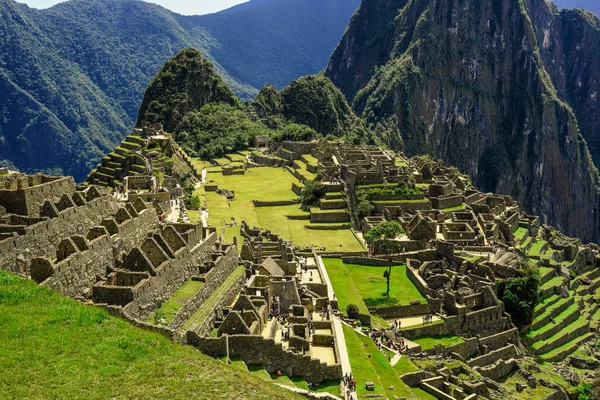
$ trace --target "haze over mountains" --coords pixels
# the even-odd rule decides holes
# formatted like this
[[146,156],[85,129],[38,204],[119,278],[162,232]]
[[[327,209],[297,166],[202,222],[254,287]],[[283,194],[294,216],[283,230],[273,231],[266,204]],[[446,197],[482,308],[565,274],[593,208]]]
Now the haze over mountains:
[[216,65],[216,69],[242,99],[251,99],[267,82],[281,88],[297,77],[322,70],[329,56],[341,37],[351,15],[359,5],[359,0],[308,0],[300,3],[295,0],[254,0],[220,13],[205,16],[187,17],[173,13],[159,6],[137,0],[76,0],[63,3],[46,10],[36,10],[10,0],[0,0],[0,101],[2,118],[0,122],[0,160],[21,170],[31,172],[41,170],[73,175],[81,181],[104,154],[116,144],[133,127],[145,88],[163,64],[184,47],[198,48]]

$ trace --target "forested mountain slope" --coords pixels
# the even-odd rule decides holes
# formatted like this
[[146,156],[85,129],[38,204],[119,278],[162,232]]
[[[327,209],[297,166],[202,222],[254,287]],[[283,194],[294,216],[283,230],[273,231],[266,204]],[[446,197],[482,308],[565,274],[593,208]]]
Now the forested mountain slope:
[[156,5],[136,0],[72,0],[45,10],[36,10],[11,0],[0,0],[0,84],[5,90],[0,91],[0,162],[28,172],[43,170],[73,175],[80,181],[98,161],[99,157],[117,144],[134,124],[145,88],[163,64],[182,49],[190,47],[198,49],[214,64],[217,71],[242,99],[251,99],[264,84],[271,83],[279,89],[300,76],[321,71],[344,30],[351,15],[359,5],[359,0],[255,0],[219,13],[198,17],[181,16]]

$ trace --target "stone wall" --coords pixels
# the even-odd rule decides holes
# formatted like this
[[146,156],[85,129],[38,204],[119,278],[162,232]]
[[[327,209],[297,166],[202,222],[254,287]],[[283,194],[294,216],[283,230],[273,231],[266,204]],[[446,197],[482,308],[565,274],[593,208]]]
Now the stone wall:
[[441,355],[447,358],[451,353],[455,353],[466,359],[469,357],[478,353],[477,338],[470,338],[461,343],[451,346],[440,346],[429,349],[423,352],[431,356],[436,355]]
[[91,227],[99,225],[103,218],[115,212],[118,206],[112,198],[106,197],[101,197],[92,200],[80,206],[68,208],[58,213],[57,217],[26,227],[23,235],[10,237],[0,241],[0,268],[17,274],[28,274],[30,261],[34,258],[55,255],[60,239],[76,235],[86,236]]
[[464,197],[461,195],[452,195],[454,196],[437,197],[433,197],[429,198],[431,202],[434,209],[445,209],[462,205],[464,201]]
[[[108,235],[103,235],[86,244],[89,249],[82,251],[78,251],[70,255],[65,259],[50,266],[53,270],[52,275],[42,282],[42,286],[46,286],[57,291],[62,294],[70,297],[83,296],[90,290],[99,277],[104,277],[107,271],[107,267],[113,267],[114,263],[112,247],[112,241]],[[46,263],[52,263],[47,259],[38,259],[33,260],[31,266],[31,273],[33,278],[36,273],[36,269],[40,266]]]
[[[231,274],[235,270],[238,265],[237,249],[232,245],[226,252],[226,256],[220,258],[213,268],[205,275],[205,283],[195,295],[188,300],[182,308],[178,311],[170,325],[174,329],[179,329],[191,316]],[[201,250],[203,252],[211,249],[208,248]]]
[[192,327],[193,332],[201,337],[206,336],[210,333],[214,326],[214,322],[218,313],[219,313],[226,307],[232,304],[232,303],[240,293],[244,286],[247,280],[246,274],[241,274],[233,283],[229,289],[221,296],[213,308],[212,312],[208,313],[207,317],[203,321],[199,321],[200,323],[193,326]]
[[509,360],[499,360],[492,365],[487,366],[483,367],[475,367],[475,371],[484,377],[492,380],[497,381],[515,370],[519,368],[516,360],[511,359]]
[[518,343],[518,328],[514,328],[509,330],[498,333],[490,336],[484,337],[479,339],[479,346],[485,346],[489,350],[495,350],[505,346],[506,344],[511,343]]
[[281,144],[282,147],[290,151],[300,154],[310,154],[317,148],[318,144],[317,142],[301,142],[287,141],[283,141]]
[[493,363],[501,359],[508,360],[513,358],[519,354],[515,346],[511,344],[506,346],[470,360],[466,363],[471,367],[481,366],[485,366]]
[[417,305],[402,305],[390,307],[379,308],[373,311],[383,319],[400,318],[412,316],[419,316],[431,313],[432,310],[430,304],[421,304]]
[[328,365],[306,355],[297,354],[283,349],[281,343],[277,343],[272,339],[265,339],[261,336],[249,335],[234,335],[218,338],[203,338],[192,332],[188,332],[187,343],[200,349],[203,353],[213,356],[222,356],[227,355],[227,346],[229,350],[229,357],[235,356],[240,357],[247,365],[262,365],[271,373],[279,370],[289,376],[299,376],[312,383],[319,383],[325,380],[339,380],[342,376],[342,368],[340,364]]
[[140,245],[150,232],[158,226],[158,214],[154,208],[150,208],[140,211],[137,217],[124,221],[122,224],[118,225],[118,234],[114,237],[116,250],[122,254],[126,254],[135,247]]
[[311,223],[342,223],[350,221],[350,214],[344,210],[345,211],[333,212],[312,212],[311,210],[310,219]]
[[17,186],[8,190],[0,190],[0,205],[4,207],[8,213],[33,216],[39,216],[40,206],[48,199],[60,198],[65,194],[72,194],[75,190],[75,185],[73,177],[48,177],[44,175],[39,175],[35,176],[21,176]]
[[272,167],[278,167],[291,166],[293,162],[284,159],[265,156],[254,153],[250,155],[250,160],[255,163],[261,165]]
[[212,253],[212,246],[204,246],[198,245],[191,251],[185,246],[174,253],[175,258],[163,262],[156,270],[156,276],[146,280],[135,287],[134,293],[134,300],[125,307],[125,312],[135,318],[143,320],[159,305],[170,298],[179,287],[193,276],[199,275],[199,265],[210,258]]

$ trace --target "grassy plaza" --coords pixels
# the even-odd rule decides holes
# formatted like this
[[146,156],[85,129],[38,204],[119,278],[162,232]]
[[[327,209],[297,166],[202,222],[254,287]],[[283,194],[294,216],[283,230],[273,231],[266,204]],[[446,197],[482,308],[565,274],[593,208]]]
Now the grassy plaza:
[[255,207],[253,200],[265,202],[294,201],[297,197],[292,190],[292,183],[298,183],[297,179],[289,172],[283,168],[258,167],[248,169],[244,175],[234,175],[224,176],[219,169],[211,168],[208,172],[207,179],[218,184],[219,188],[226,189],[235,192],[235,199],[229,200],[215,192],[206,192],[202,186],[197,193],[205,199],[209,214],[208,223],[217,228],[219,235],[224,230],[226,240],[231,242],[236,235],[240,241],[239,232],[239,226],[243,220],[251,226],[258,226],[264,229],[268,229],[288,240],[292,240],[299,247],[308,247],[312,245],[330,251],[363,251],[364,247],[355,236],[351,229],[330,230],[308,229],[306,225],[312,225],[309,219],[290,219],[286,216],[298,216],[308,218],[310,214],[302,210],[298,204],[279,206]]

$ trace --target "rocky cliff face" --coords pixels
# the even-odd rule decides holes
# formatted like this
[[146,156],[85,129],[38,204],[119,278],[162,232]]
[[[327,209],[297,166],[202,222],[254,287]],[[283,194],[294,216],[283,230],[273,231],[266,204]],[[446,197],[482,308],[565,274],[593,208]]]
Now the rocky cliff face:
[[[410,155],[428,153],[469,173],[481,190],[511,194],[530,212],[571,235],[577,235],[586,240],[599,240],[599,178],[573,112],[567,103],[570,91],[577,93],[565,71],[580,68],[591,83],[595,81],[585,51],[572,42],[578,34],[564,36],[569,12],[558,13],[556,7],[542,0],[497,0],[489,1],[467,0],[364,0],[360,9],[353,18],[344,38],[332,56],[326,73],[352,103],[354,110],[371,124],[382,123],[398,127],[398,133],[385,139],[395,148],[403,142],[405,151]],[[539,21],[552,25],[561,39],[555,41],[580,55],[583,60],[568,67],[546,68],[552,54],[544,44],[544,30]],[[363,42],[372,35],[382,38],[377,49]],[[586,24],[584,15],[575,22],[582,31],[593,31]],[[570,57],[554,46],[563,61]],[[590,100],[580,95],[583,103]]]

